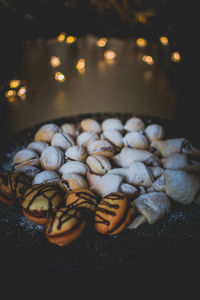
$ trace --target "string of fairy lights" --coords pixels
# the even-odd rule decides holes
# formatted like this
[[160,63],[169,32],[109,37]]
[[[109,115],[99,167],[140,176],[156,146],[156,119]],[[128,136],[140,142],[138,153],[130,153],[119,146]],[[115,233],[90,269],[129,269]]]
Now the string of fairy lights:
[[[5,92],[5,97],[9,103],[15,102],[18,99],[25,101],[27,94],[28,89],[26,81],[18,79],[11,79],[7,85],[7,88]],[[97,47],[106,49],[103,54],[106,63],[112,65],[115,61],[117,54],[114,50],[110,49],[105,48],[106,46],[108,42],[108,38],[104,37],[96,39],[96,47]],[[66,74],[58,70],[59,66],[61,66],[62,62],[60,57],[56,56],[51,56],[49,60],[49,64],[51,65],[52,69],[56,69],[56,72],[53,72],[55,80],[60,83],[64,83],[66,80]],[[72,35],[68,35],[64,32],[62,32],[57,36],[56,40],[58,43],[62,43],[71,44],[76,43],[78,38]],[[80,57],[77,61],[75,66],[74,66],[79,74],[84,74],[86,71],[86,58]],[[155,63],[155,58],[147,53],[142,56],[141,59],[146,65],[153,66]],[[173,63],[179,63],[182,59],[180,52],[176,50],[176,51],[171,52],[170,59]],[[147,39],[141,37],[136,39],[136,43],[137,47],[145,49],[148,44]],[[164,47],[168,47],[169,43],[168,37],[163,35],[159,39],[160,42]]]

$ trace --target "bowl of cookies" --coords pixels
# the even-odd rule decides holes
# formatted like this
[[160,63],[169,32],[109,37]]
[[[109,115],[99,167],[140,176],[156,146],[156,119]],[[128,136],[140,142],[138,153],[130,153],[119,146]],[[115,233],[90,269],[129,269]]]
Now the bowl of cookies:
[[154,257],[164,260],[171,254],[179,254],[180,247],[196,247],[200,240],[199,228],[200,205],[200,151],[182,132],[178,132],[174,122],[153,117],[128,113],[97,113],[64,117],[39,124],[18,133],[14,136],[7,150],[1,155],[0,168],[0,207],[1,215],[0,238],[4,243],[6,252],[14,246],[21,253],[33,253],[36,262],[40,256],[40,263],[59,268],[70,268],[76,270],[89,270],[121,267],[126,268],[142,263],[146,265]]

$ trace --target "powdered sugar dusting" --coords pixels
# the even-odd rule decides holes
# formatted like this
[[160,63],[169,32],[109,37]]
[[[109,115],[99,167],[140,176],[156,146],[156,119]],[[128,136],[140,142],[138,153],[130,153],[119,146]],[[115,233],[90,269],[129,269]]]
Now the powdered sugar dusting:
[[40,231],[40,232],[44,230],[44,226],[39,224],[37,224],[31,221],[24,216],[22,215],[19,219],[19,221],[18,226],[22,228],[23,228],[23,230],[27,231],[31,234],[35,233],[37,230],[37,232]]

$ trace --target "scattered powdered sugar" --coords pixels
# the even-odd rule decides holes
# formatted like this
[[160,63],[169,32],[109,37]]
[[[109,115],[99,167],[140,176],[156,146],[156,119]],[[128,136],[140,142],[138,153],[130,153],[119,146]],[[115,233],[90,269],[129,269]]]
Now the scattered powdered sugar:
[[37,224],[31,221],[24,216],[22,215],[19,219],[19,221],[18,226],[23,228],[23,230],[30,232],[28,233],[32,233],[35,232],[33,233],[37,232],[35,231],[40,232],[44,230],[44,226],[39,224]]
[[185,214],[181,211],[175,211],[171,213],[168,218],[168,222],[171,223],[175,223],[180,220],[181,220],[185,221],[186,219],[186,218]]

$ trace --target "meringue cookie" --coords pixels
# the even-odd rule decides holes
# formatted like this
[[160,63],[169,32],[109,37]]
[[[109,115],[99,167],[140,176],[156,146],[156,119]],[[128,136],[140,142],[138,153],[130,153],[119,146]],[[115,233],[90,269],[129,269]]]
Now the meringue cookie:
[[124,136],[123,141],[126,146],[131,147],[138,149],[144,149],[144,150],[148,149],[149,145],[148,139],[146,137],[142,132],[134,131],[130,131],[132,132],[129,132]]
[[72,173],[77,173],[82,175],[86,175],[87,171],[88,173],[88,168],[86,164],[82,162],[78,161],[69,161],[62,165],[63,166],[59,169],[59,173],[63,175],[66,175]]
[[127,183],[122,183],[120,187],[120,191],[129,197],[133,198],[137,196],[138,194],[138,189],[132,185]]
[[84,189],[88,189],[88,184],[86,180],[82,175],[75,173],[68,173],[70,174],[65,174],[62,176],[62,180],[60,181],[60,185],[62,189],[68,192],[73,190]]
[[145,129],[145,133],[149,140],[151,142],[155,140],[160,140],[164,138],[164,129],[161,125],[157,124],[152,124],[148,125]]
[[123,137],[119,131],[112,129],[107,129],[109,130],[104,130],[102,134],[102,138],[106,139],[107,140],[112,144],[117,147],[120,148],[123,146]]
[[110,162],[107,158],[100,155],[91,155],[93,156],[88,156],[86,162],[91,172],[95,173],[93,174],[103,175],[109,171],[110,169],[111,171],[111,166]]
[[[114,192],[118,192],[123,179],[121,176],[113,174],[105,174],[104,176],[100,176],[91,174],[90,175],[88,174],[90,177],[90,182],[92,181],[91,179],[92,177],[96,178],[94,180],[94,184],[90,186],[90,189],[94,192],[98,194],[99,196],[104,197],[110,193]],[[95,175],[97,177],[94,177]]]
[[36,142],[36,141],[34,142],[30,142],[32,143],[28,144],[27,149],[30,149],[35,151],[39,154],[41,154],[44,149],[49,146],[49,144],[45,142],[40,141]]
[[154,178],[158,178],[159,177],[163,174],[164,170],[163,168],[159,167],[149,167],[149,169],[151,172]]
[[55,134],[54,135],[52,139],[51,144],[51,145],[55,147],[59,147],[62,151],[65,151],[70,147],[74,145],[75,145],[74,139],[68,134],[61,133],[57,133]]
[[123,148],[122,148],[121,152],[116,155],[112,158],[113,162],[118,166],[125,167],[129,167],[133,161],[141,161],[148,165],[157,166],[159,166],[159,162],[160,163],[157,157],[153,154],[146,150],[136,149],[125,147]]
[[111,143],[106,140],[97,140],[90,143],[87,148],[89,154],[92,155],[102,155],[108,158],[111,158],[114,154],[114,149]]
[[128,131],[143,131],[145,127],[145,125],[143,121],[141,121],[143,120],[137,117],[133,117],[129,119],[128,119],[125,124],[124,127],[125,130]]
[[79,136],[78,134],[77,140],[77,144],[80,146],[86,147],[86,149],[89,143],[99,139],[99,135],[97,133],[93,132],[82,132]]
[[64,161],[64,155],[62,151],[58,148],[56,147],[50,146],[46,148],[42,152],[40,160],[41,162],[41,167],[42,165],[43,169],[50,170],[55,171],[53,170],[58,170],[62,165]]
[[83,146],[75,145],[70,147],[69,147],[65,153],[65,158],[68,159],[68,158],[74,160],[80,161],[83,162],[85,161],[87,156],[87,152],[85,148]]
[[[134,204],[139,212],[146,218],[144,219],[143,217],[143,221],[147,221],[150,224],[154,224],[154,223],[165,215],[169,214],[171,207],[171,205],[169,199],[165,193],[161,192],[151,192],[153,193],[144,194],[140,196],[134,200]],[[127,227],[130,229],[135,229],[136,227],[134,223],[135,223],[134,219],[132,223]]]
[[189,166],[189,161],[187,155],[179,153],[173,153],[175,154],[170,154],[168,157],[161,159],[162,164],[165,169],[183,169],[187,166]]
[[193,147],[191,143],[185,138],[172,138],[174,139],[160,140],[156,140],[151,143],[150,146],[158,151],[163,157],[167,157],[172,154],[179,153],[187,154],[187,155],[191,157],[195,157],[199,158],[200,156],[200,150]]
[[38,131],[36,133],[34,137],[34,140],[37,141],[43,141],[49,143],[50,143],[52,139],[54,134],[61,131],[59,127],[55,124],[53,123],[49,123],[40,127]]
[[103,131],[110,130],[123,131],[124,127],[123,129],[123,125],[120,119],[116,118],[108,118],[102,122],[101,126]]
[[61,125],[60,128],[62,132],[63,133],[67,135],[69,135],[73,137],[75,137],[77,134],[77,130],[75,124],[67,123],[65,123]]
[[190,204],[194,201],[200,190],[200,178],[197,176],[193,174],[188,173],[182,170],[176,170],[169,169],[165,170],[160,180],[162,179],[164,183],[163,188],[166,194],[173,200],[186,205]]
[[130,167],[124,168],[115,168],[110,171],[109,170],[109,174],[115,174],[119,175],[123,177],[126,183],[138,186],[150,187],[154,181],[154,177],[153,176],[150,169],[145,166],[145,164],[139,161],[133,161],[135,162],[131,163]]
[[32,180],[39,172],[40,174],[40,170],[36,167],[31,165],[25,165],[23,166],[18,167],[15,169],[15,173],[22,173]]
[[22,167],[20,166],[28,165],[39,166],[40,164],[40,160],[38,155],[36,151],[29,149],[25,148],[17,152],[14,156],[13,161],[15,165],[15,168]]
[[46,171],[43,171],[37,174],[34,178],[32,182],[32,185],[41,184],[59,184],[60,178],[60,176],[54,171],[48,170],[44,170]]
[[88,118],[89,119],[85,119],[81,121],[80,126],[80,127],[82,130],[83,131],[99,133],[101,132],[101,127],[99,123],[94,119]]

